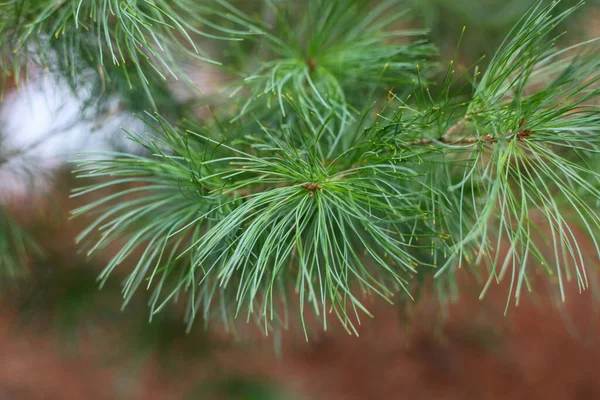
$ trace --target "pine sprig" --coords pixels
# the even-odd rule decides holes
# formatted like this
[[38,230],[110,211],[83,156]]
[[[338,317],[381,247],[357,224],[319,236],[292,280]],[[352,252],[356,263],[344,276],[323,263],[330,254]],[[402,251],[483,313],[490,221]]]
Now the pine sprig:
[[[428,215],[416,205],[431,191],[421,183],[417,174],[403,163],[414,155],[400,150],[384,158],[376,158],[372,141],[356,144],[345,154],[357,153],[363,164],[353,167],[343,155],[329,162],[307,141],[302,147],[291,143],[300,136],[273,138],[268,145],[249,138],[247,150],[238,150],[198,134],[179,134],[160,117],[154,121],[163,131],[160,145],[141,136],[131,136],[153,153],[151,158],[118,155],[82,164],[78,176],[97,178],[111,176],[111,180],[85,187],[74,194],[79,196],[111,186],[136,182],[134,187],[108,196],[74,211],[74,215],[98,212],[99,216],[77,239],[100,236],[87,254],[96,254],[110,245],[125,240],[100,277],[105,278],[122,262],[137,249],[141,252],[137,264],[123,285],[126,302],[145,279],[155,288],[153,313],[183,290],[190,292],[188,311],[190,324],[200,309],[211,310],[214,296],[221,292],[229,300],[225,319],[231,319],[242,313],[247,317],[263,321],[266,329],[281,314],[280,305],[286,303],[290,287],[295,287],[300,296],[300,315],[303,320],[305,303],[326,322],[328,313],[334,312],[347,329],[355,332],[353,316],[368,312],[358,293],[373,292],[388,298],[399,289],[404,290],[418,263],[414,255],[419,236],[430,236],[421,223]],[[167,277],[173,273],[178,276],[171,291],[159,302]]]
[[247,23],[262,34],[256,37],[260,44],[261,57],[255,70],[245,77],[230,96],[235,96],[242,89],[250,90],[236,119],[257,108],[276,106],[283,117],[288,111],[285,99],[291,99],[304,117],[316,114],[318,122],[322,124],[331,112],[339,119],[348,123],[355,117],[355,107],[362,104],[357,100],[376,88],[390,90],[394,86],[404,86],[415,77],[415,65],[422,63],[435,54],[435,47],[423,39],[426,31],[418,29],[411,29],[407,27],[409,10],[396,0],[380,2],[374,6],[369,2],[351,0],[331,1],[318,0],[298,3],[294,8],[284,2],[280,4],[272,3],[275,22],[270,26],[247,17]]
[[[596,211],[583,198],[597,199],[600,193],[581,176],[596,177],[596,172],[583,165],[579,165],[566,158],[573,151],[596,153],[599,139],[598,111],[593,102],[598,96],[598,56],[595,50],[580,51],[593,44],[593,40],[561,51],[554,49],[554,40],[550,35],[554,27],[577,8],[572,8],[556,16],[552,16],[556,3],[538,11],[539,3],[523,19],[494,58],[483,77],[476,84],[473,99],[469,102],[464,119],[468,128],[461,134],[479,137],[478,143],[472,145],[462,176],[450,190],[460,192],[460,204],[472,211],[459,216],[473,222],[469,230],[461,231],[455,253],[472,265],[484,260],[489,265],[490,277],[482,295],[492,281],[511,275],[511,292],[518,302],[523,287],[529,285],[534,273],[530,264],[537,264],[557,278],[561,299],[565,297],[564,284],[574,276],[580,289],[588,286],[585,269],[586,257],[576,238],[573,216],[578,219],[591,239],[599,256],[596,238],[600,220]],[[469,242],[476,243],[477,251],[467,257],[463,247]],[[554,251],[544,253],[542,243]],[[504,255],[503,246],[509,246]]]
[[[541,271],[555,277],[563,300],[567,281],[575,279],[580,289],[587,288],[589,261],[575,235],[576,223],[588,234],[600,258],[600,219],[594,204],[600,202],[599,177],[596,168],[600,124],[597,104],[599,55],[593,40],[558,51],[553,29],[576,10],[576,6],[557,13],[557,3],[535,5],[510,33],[482,75],[477,71],[462,84],[473,89],[468,97],[454,94],[455,69],[452,61],[435,94],[418,67],[408,68],[433,48],[421,43],[405,46],[394,41],[404,32],[391,29],[394,2],[380,2],[369,10],[363,1],[326,2],[309,0],[304,19],[294,26],[281,7],[275,10],[279,25],[271,29],[226,4],[228,11],[246,27],[261,34],[261,43],[271,53],[237,91],[243,105],[236,117],[241,126],[214,120],[209,128],[183,131],[157,116],[148,121],[155,133],[129,136],[147,149],[150,155],[109,154],[81,163],[78,175],[99,180],[75,193],[80,196],[114,187],[116,191],[74,211],[74,215],[97,214],[97,220],[78,238],[90,243],[89,256],[117,247],[102,275],[103,280],[130,257],[136,261],[123,286],[126,303],[142,284],[153,291],[152,314],[187,291],[187,320],[190,328],[200,312],[206,321],[216,316],[227,322],[244,317],[265,326],[265,331],[287,320],[292,288],[298,293],[300,319],[304,325],[306,307],[327,325],[327,314],[335,314],[347,331],[355,333],[360,313],[368,313],[364,297],[372,292],[389,299],[395,292],[406,291],[412,279],[431,273],[452,283],[457,268],[467,263],[475,273],[487,265],[488,280],[482,295],[493,281],[511,276],[510,297],[518,301],[524,288],[532,290],[534,280]],[[370,90],[397,87],[383,102],[372,101]],[[259,107],[279,103],[267,117]],[[257,110],[257,120],[248,117]]]
[[[183,0],[172,1],[158,0],[140,0],[130,1],[108,0],[75,0],[53,1],[6,0],[0,4],[0,48],[3,52],[0,63],[0,69],[4,82],[11,73],[17,84],[23,75],[27,76],[31,64],[38,65],[47,70],[58,72],[63,76],[73,79],[89,68],[98,72],[103,81],[110,80],[105,65],[118,65],[131,86],[129,65],[132,65],[147,96],[152,101],[148,71],[154,71],[161,79],[186,77],[180,66],[183,57],[219,64],[199,47],[197,37],[226,40],[238,40],[248,32],[239,28],[226,11],[214,4]],[[219,19],[221,23],[214,23],[215,19]]]

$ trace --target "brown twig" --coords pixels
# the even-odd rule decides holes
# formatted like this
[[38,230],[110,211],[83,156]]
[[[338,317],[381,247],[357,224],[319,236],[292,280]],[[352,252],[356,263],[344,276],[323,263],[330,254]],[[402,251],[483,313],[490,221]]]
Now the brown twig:
[[[524,130],[520,130],[515,137],[518,138],[519,141],[523,142],[525,141],[525,137],[530,136],[531,132],[531,130],[530,129],[526,129]],[[526,123],[526,119],[524,118],[520,121],[519,128],[520,128]]]
[[469,121],[472,116],[470,115],[466,115],[454,125],[447,130],[443,135],[442,138],[443,140],[451,138],[449,137],[454,134],[462,128],[465,123]]
[[[456,133],[463,128],[464,124],[470,120],[476,113],[465,116],[445,132],[440,139],[433,139],[425,138],[403,143],[404,146],[412,146],[427,145],[436,143],[453,144],[473,144],[481,142],[498,142],[494,135],[486,134],[482,136],[476,137],[475,136],[459,138],[452,138]],[[513,136],[522,142],[524,141],[526,137],[531,135],[531,129],[523,129]],[[519,128],[524,126],[526,122],[525,117],[520,121]],[[508,136],[514,133],[511,130],[499,136]]]
[[403,146],[413,146],[426,145],[433,144],[437,142],[447,144],[473,144],[481,142],[495,142],[497,141],[492,134],[487,134],[480,137],[469,137],[457,139],[444,135],[439,139],[432,139],[426,138],[403,143]]
[[308,66],[309,70],[309,74],[312,75],[315,70],[317,66],[315,61],[310,57],[307,57],[306,62]]

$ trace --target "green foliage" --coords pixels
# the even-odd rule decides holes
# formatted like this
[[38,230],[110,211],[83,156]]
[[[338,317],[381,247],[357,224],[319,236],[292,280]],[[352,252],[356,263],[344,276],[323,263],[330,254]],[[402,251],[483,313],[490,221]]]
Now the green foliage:
[[41,250],[30,236],[18,223],[4,206],[0,205],[0,287],[5,287],[26,275],[28,269],[27,264],[32,255],[37,255],[41,254]]
[[[565,151],[595,152],[598,113],[590,101],[597,96],[597,51],[574,52],[593,45],[592,41],[558,51],[550,34],[575,8],[553,16],[554,4],[539,10],[540,3],[517,24],[481,78],[477,73],[471,81],[473,95],[465,101],[453,94],[454,69],[451,63],[435,99],[414,65],[413,93],[403,101],[398,96],[388,97],[375,116],[367,103],[358,123],[346,119],[352,108],[342,95],[343,113],[319,99],[324,97],[312,83],[311,65],[327,65],[328,42],[343,36],[339,49],[353,49],[352,35],[364,32],[345,29],[348,6],[340,9],[317,2],[311,3],[327,23],[324,36],[306,34],[306,24],[283,37],[306,39],[308,51],[266,35],[288,57],[263,66],[245,82],[256,81],[280,101],[281,117],[285,117],[285,101],[296,115],[259,129],[252,136],[242,131],[232,145],[224,144],[217,124],[201,133],[180,133],[157,116],[162,132],[154,142],[145,135],[134,137],[152,153],[151,157],[121,156],[89,161],[80,172],[82,176],[119,178],[82,189],[79,195],[111,185],[146,180],[150,185],[122,191],[75,211],[76,215],[96,209],[104,210],[81,238],[98,228],[100,235],[91,254],[122,238],[127,238],[103,276],[139,247],[142,255],[125,285],[125,299],[129,299],[144,278],[161,279],[154,289],[153,313],[182,290],[188,291],[188,323],[201,309],[205,318],[220,308],[226,321],[242,313],[263,321],[267,331],[271,320],[282,321],[277,305],[289,303],[288,289],[294,286],[299,294],[300,318],[304,320],[305,303],[326,323],[327,313],[334,313],[351,333],[361,311],[369,314],[358,293],[377,293],[385,298],[402,289],[419,273],[451,276],[463,262],[475,267],[482,259],[488,266],[490,282],[511,272],[516,298],[533,277],[530,258],[557,278],[563,297],[564,278],[574,274],[581,289],[587,286],[583,255],[564,210],[568,204],[594,239],[599,220],[580,192],[598,200],[598,190],[581,176],[595,176],[595,172],[566,158]],[[383,51],[381,58],[374,57],[373,68],[383,76],[396,53]],[[405,74],[398,72],[379,82],[406,88]],[[540,212],[552,236],[536,240],[534,233],[544,231],[534,212]],[[348,63],[348,75],[360,84],[359,64]],[[177,271],[181,274],[163,295],[165,278]],[[130,191],[149,191],[147,197],[122,200]],[[554,249],[553,260],[542,254],[544,240]],[[142,223],[144,216],[155,212],[169,216]],[[364,83],[367,87],[377,74],[366,73]],[[286,69],[291,58],[299,70]],[[301,84],[285,86],[297,76]],[[321,21],[309,12],[306,21]],[[373,19],[386,9],[374,8]],[[339,84],[340,93],[353,91]],[[313,124],[312,115],[319,116],[320,124]],[[254,101],[254,91],[245,104]]]
[[[425,234],[419,224],[427,215],[419,206],[430,191],[420,180],[416,172],[404,164],[415,158],[414,152],[402,149],[383,156],[377,151],[386,144],[376,138],[376,129],[360,130],[353,145],[328,160],[319,144],[319,132],[285,130],[283,135],[263,129],[264,141],[252,136],[246,145],[247,151],[239,150],[196,133],[179,134],[160,118],[161,142],[144,139],[149,135],[131,137],[150,151],[152,158],[124,155],[85,162],[78,171],[79,175],[97,178],[110,175],[112,180],[82,188],[76,192],[78,196],[113,185],[148,183],[144,186],[120,191],[74,211],[75,215],[100,210],[101,214],[78,239],[85,239],[96,227],[101,236],[89,253],[100,251],[118,238],[128,238],[101,276],[106,276],[139,246],[143,251],[123,290],[127,302],[146,276],[150,276],[148,287],[156,280],[151,312],[156,312],[183,289],[189,292],[188,319],[190,323],[201,309],[205,320],[219,309],[210,307],[217,296],[224,296],[223,308],[232,309],[225,317],[235,317],[241,312],[263,319],[266,326],[278,314],[274,303],[287,302],[287,288],[295,286],[300,295],[301,309],[306,301],[326,324],[326,315],[333,310],[349,329],[354,329],[347,310],[368,312],[351,287],[356,283],[363,293],[370,291],[389,297],[399,289],[404,289],[418,262],[410,250],[420,247],[416,241]],[[182,274],[174,288],[164,286],[166,281],[174,273]],[[156,214],[171,217],[151,219]],[[131,197],[134,192],[147,194]],[[159,300],[166,289],[166,299]]]
[[272,384],[265,382],[258,382],[243,376],[234,376],[224,379],[220,379],[210,384],[203,383],[199,385],[197,389],[192,391],[183,399],[190,400],[205,396],[207,392],[220,397],[226,400],[238,400],[242,399],[247,400],[292,400],[292,397],[286,393],[284,394],[279,388]]
[[[167,2],[132,2],[141,14],[162,21],[149,27],[140,18],[101,23],[89,33],[101,42],[96,56],[131,61],[143,81],[146,72],[140,55],[156,52],[151,36],[192,56],[194,47],[182,30],[199,33],[188,17],[225,34],[243,34],[205,21],[208,14],[253,33],[243,42],[228,42],[222,53],[232,63],[224,69],[239,77],[227,103],[218,105],[206,120],[168,121],[165,115],[149,114],[143,118],[150,133],[127,135],[144,149],[144,154],[109,153],[83,156],[78,162],[78,177],[92,180],[72,195],[94,198],[73,212],[74,216],[92,216],[93,220],[77,239],[89,255],[111,255],[99,279],[104,283],[124,265],[123,297],[127,305],[138,290],[151,290],[150,307],[152,316],[180,298],[185,298],[188,329],[200,317],[205,323],[218,318],[233,329],[236,318],[257,322],[267,332],[288,323],[288,309],[296,309],[304,330],[309,311],[326,326],[332,313],[350,333],[356,333],[361,314],[369,314],[366,299],[373,293],[389,300],[399,291],[411,296],[409,287],[434,274],[443,301],[449,288],[454,294],[456,269],[464,265],[487,280],[482,295],[491,282],[510,276],[512,296],[518,301],[524,287],[531,291],[539,274],[551,275],[563,300],[567,282],[574,279],[581,290],[589,286],[590,257],[578,241],[578,229],[585,233],[598,256],[600,181],[597,174],[599,53],[594,40],[558,50],[556,28],[581,7],[537,2],[512,29],[484,70],[455,72],[456,57],[441,76],[436,76],[435,47],[423,40],[423,30],[414,29],[401,1],[311,0],[304,2],[265,2],[261,17],[250,16],[227,2],[186,8],[175,2],[186,13],[166,12]],[[77,21],[57,31],[79,39],[80,12],[62,4],[39,21]],[[169,66],[177,60],[161,53],[146,60]],[[84,3],[100,16],[99,2]],[[133,50],[121,59],[118,46]]]
[[[246,34],[232,26],[235,20],[214,3],[183,0],[174,1],[156,0],[149,1],[143,0],[126,1],[112,0],[61,0],[5,0],[0,5],[0,70],[5,81],[11,72],[17,84],[22,75],[28,76],[31,63],[69,78],[73,79],[87,69],[96,70],[104,86],[111,77],[106,75],[106,65],[117,65],[132,88],[131,72],[138,75],[137,80],[152,103],[148,71],[153,71],[164,80],[185,75],[180,67],[182,57],[217,63],[196,45],[197,37],[207,37],[213,39],[240,40],[237,36]],[[223,19],[223,24],[215,24],[215,19]],[[130,71],[129,65],[135,70]]]
[[[490,268],[489,283],[504,276],[510,271],[517,303],[522,289],[533,276],[530,270],[531,264],[540,265],[558,280],[561,296],[564,301],[564,281],[574,276],[581,290],[589,285],[585,270],[586,257],[574,232],[574,223],[578,219],[591,239],[598,255],[600,249],[596,241],[600,220],[596,211],[583,197],[599,199],[600,193],[587,179],[597,179],[597,172],[566,158],[570,152],[593,153],[597,152],[600,115],[594,102],[600,93],[598,67],[600,62],[594,40],[559,51],[554,48],[554,41],[550,36],[553,28],[571,13],[574,7],[553,17],[554,4],[536,12],[531,12],[525,16],[492,60],[485,74],[474,83],[474,94],[465,113],[466,125],[480,137],[480,145],[470,155],[461,179],[453,188],[461,191],[461,202],[468,203],[473,212],[468,218],[473,221],[470,229],[462,233],[458,244],[459,256],[463,256],[461,244],[473,240],[479,244],[475,259],[466,258],[471,264],[485,258]],[[541,244],[549,245],[554,250],[545,254]],[[509,246],[505,255],[501,250],[503,245]],[[543,240],[535,240],[540,234]]]
[[408,9],[396,0],[383,1],[375,5],[365,1],[343,0],[336,1],[314,0],[300,3],[292,7],[284,2],[272,4],[274,22],[271,27],[260,21],[248,20],[247,24],[260,33],[255,39],[260,44],[258,65],[243,81],[232,95],[236,95],[243,88],[248,88],[247,100],[235,118],[240,118],[255,108],[271,107],[272,102],[278,104],[282,116],[286,116],[285,98],[293,99],[303,115],[316,114],[321,124],[331,111],[342,121],[352,118],[354,106],[363,107],[361,99],[375,88],[404,87],[416,78],[415,65],[435,54],[435,47],[424,40],[408,41],[413,37],[422,37],[427,31],[406,28]]

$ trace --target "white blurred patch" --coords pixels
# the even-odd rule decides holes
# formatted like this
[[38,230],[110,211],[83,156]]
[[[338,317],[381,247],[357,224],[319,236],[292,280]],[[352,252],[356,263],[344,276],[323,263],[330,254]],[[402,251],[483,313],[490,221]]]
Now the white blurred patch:
[[18,90],[7,95],[0,109],[0,144],[1,148],[0,157],[8,155],[8,161],[0,162],[0,196],[17,196],[33,188],[37,190],[46,188],[50,182],[52,172],[74,159],[78,152],[100,152],[119,148],[134,151],[139,148],[135,143],[125,139],[125,134],[121,128],[139,132],[144,129],[143,123],[126,112],[120,111],[117,101],[110,105],[108,112],[104,115],[96,116],[82,110],[83,100],[87,97],[86,88],[82,89],[81,95],[76,96],[66,84],[58,82],[48,75],[38,77],[35,82],[25,84]]

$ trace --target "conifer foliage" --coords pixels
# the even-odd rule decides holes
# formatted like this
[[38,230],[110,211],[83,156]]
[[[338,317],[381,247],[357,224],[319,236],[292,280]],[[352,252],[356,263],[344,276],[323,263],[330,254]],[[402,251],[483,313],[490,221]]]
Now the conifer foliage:
[[[92,221],[76,240],[89,255],[109,260],[99,279],[103,282],[125,272],[123,294],[126,305],[139,290],[151,291],[150,316],[179,298],[186,301],[186,321],[190,329],[198,319],[229,324],[240,319],[256,322],[267,332],[286,325],[288,320],[314,314],[325,327],[334,317],[352,334],[369,310],[365,299],[374,294],[392,301],[399,292],[410,294],[425,276],[433,275],[440,289],[457,287],[453,279],[461,265],[484,277],[482,296],[493,281],[511,280],[508,304],[534,288],[539,276],[550,276],[564,300],[565,286],[572,280],[583,290],[589,286],[600,255],[599,181],[598,166],[600,57],[595,39],[566,46],[556,28],[583,4],[560,8],[557,3],[537,2],[513,28],[492,58],[471,69],[436,58],[436,49],[401,0],[345,0],[267,1],[241,5],[233,1],[93,0],[34,1],[4,1],[0,29],[0,69],[6,77],[20,77],[33,64],[69,80],[91,69],[105,88],[107,80],[133,83],[128,74],[134,70],[150,107],[142,116],[147,131],[126,133],[143,150],[136,153],[112,152],[82,155],[75,163],[82,185],[72,195],[88,200],[72,214]],[[192,104],[175,113],[157,107],[154,74],[163,79],[186,78],[180,64],[192,58],[217,65],[225,78],[220,98],[207,98],[211,117],[194,117]],[[585,249],[577,233],[583,231],[589,242]],[[220,49],[209,56],[200,48]]]

